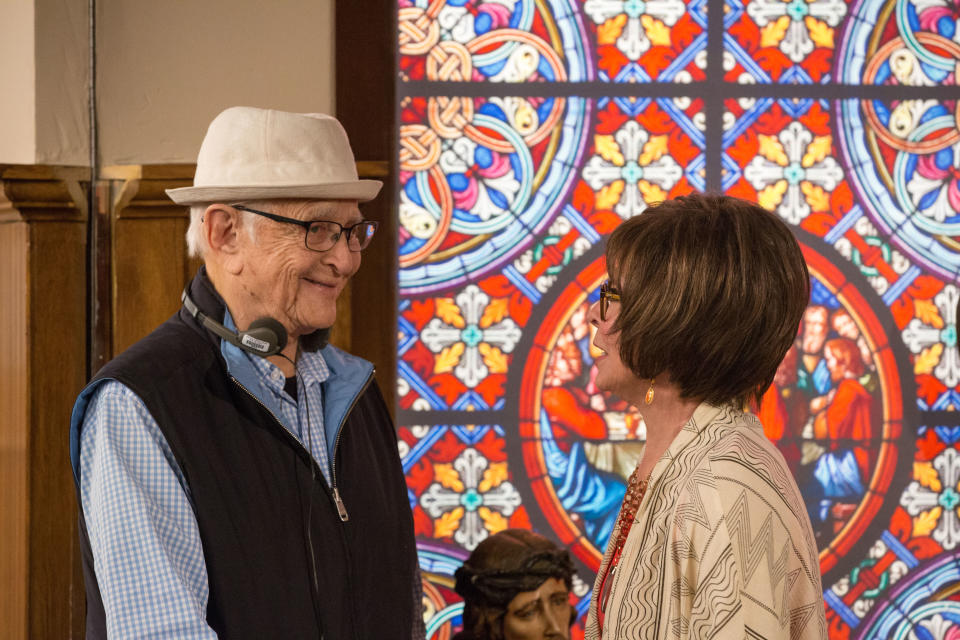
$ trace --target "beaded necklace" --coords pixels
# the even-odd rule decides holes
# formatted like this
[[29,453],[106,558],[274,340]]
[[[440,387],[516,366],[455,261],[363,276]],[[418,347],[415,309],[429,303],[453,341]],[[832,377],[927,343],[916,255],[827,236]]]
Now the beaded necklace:
[[640,479],[639,466],[634,469],[629,479],[623,502],[618,518],[619,530],[613,553],[602,582],[600,591],[599,626],[602,629],[604,615],[612,587],[612,580],[618,566],[622,551],[642,500],[647,489],[649,478]]
[[640,505],[647,489],[649,478],[640,479],[639,466],[632,473],[629,479],[619,517],[621,524],[615,548],[615,553],[619,554],[622,550]]

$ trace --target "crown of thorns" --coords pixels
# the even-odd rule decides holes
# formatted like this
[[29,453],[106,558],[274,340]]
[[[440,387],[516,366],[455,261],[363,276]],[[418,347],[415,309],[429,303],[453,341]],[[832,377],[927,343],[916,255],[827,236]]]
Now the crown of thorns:
[[467,602],[471,602],[482,607],[505,608],[517,593],[534,590],[549,578],[557,578],[562,580],[570,587],[574,570],[571,558],[566,550],[541,551],[526,559],[521,567],[508,570],[478,570],[466,563],[455,571],[455,591]]

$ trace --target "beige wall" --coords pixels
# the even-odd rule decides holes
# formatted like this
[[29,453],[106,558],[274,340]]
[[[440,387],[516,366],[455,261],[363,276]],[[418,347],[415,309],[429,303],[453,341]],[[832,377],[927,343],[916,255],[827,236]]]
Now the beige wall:
[[215,115],[228,106],[241,105],[277,108],[286,110],[332,112],[334,108],[333,0],[274,0],[267,3],[255,0],[125,0],[98,3],[98,85],[100,149],[102,165],[194,162],[207,125]]
[[[210,119],[227,106],[244,105],[333,113],[334,106],[334,0],[275,0],[267,4],[258,0],[120,0],[97,3],[97,80],[100,165],[193,162]],[[0,0],[0,163],[89,165],[88,80],[89,76],[88,0]]]
[[88,98],[89,76],[89,12],[87,0],[34,0],[36,46],[36,164],[89,165],[89,121]]
[[89,165],[87,99],[89,57],[87,0],[1,0],[0,6],[0,163]]
[[0,5],[0,163],[34,163],[36,150],[35,94],[35,76],[33,0],[4,0]]

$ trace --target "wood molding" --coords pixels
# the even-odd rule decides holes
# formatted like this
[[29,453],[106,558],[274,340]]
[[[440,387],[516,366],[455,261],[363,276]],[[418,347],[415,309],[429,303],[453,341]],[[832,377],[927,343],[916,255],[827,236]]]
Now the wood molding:
[[76,499],[69,459],[67,429],[74,398],[86,382],[86,264],[87,186],[91,172],[87,168],[28,165],[0,165],[0,344],[4,356],[0,368],[0,402],[4,415],[0,423],[0,564],[0,618],[9,637],[78,637],[82,636],[84,601],[80,570]]
[[166,194],[164,190],[192,186],[195,164],[179,164],[147,165],[119,165],[103,167],[100,178],[111,183],[112,190],[111,206],[114,218],[135,217],[185,217],[189,208],[174,204]]
[[358,175],[362,179],[381,179],[390,177],[391,173],[391,164],[387,161],[375,161],[370,160],[366,161],[360,161],[356,162]]
[[31,222],[44,220],[73,221],[85,222],[87,217],[87,202],[86,189],[90,179],[90,169],[83,167],[36,165],[7,165],[0,165],[0,223],[15,221]]

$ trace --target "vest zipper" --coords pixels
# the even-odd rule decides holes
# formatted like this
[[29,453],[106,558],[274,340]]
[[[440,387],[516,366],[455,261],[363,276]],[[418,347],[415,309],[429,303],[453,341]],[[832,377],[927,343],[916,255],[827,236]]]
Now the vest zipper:
[[337,488],[334,485],[333,489],[333,493],[335,504],[336,504],[339,516],[342,522],[345,522],[349,520],[349,516],[345,506]]
[[369,386],[375,374],[375,369],[372,369],[359,392],[355,396],[350,406],[338,426],[333,451],[333,456],[331,462],[331,477],[333,485],[333,495],[338,511],[339,516],[342,522],[349,521],[349,516],[347,510],[337,488],[336,477],[336,454],[338,449],[343,426],[355,407],[360,398],[365,392]]
[[[299,447],[302,451],[306,452],[311,464],[315,466],[319,471],[319,465],[312,455],[300,441],[291,434],[287,428],[265,404],[254,394],[235,378],[231,375],[231,380],[267,412],[281,429],[285,437]],[[341,507],[342,501],[334,495],[334,501],[339,513]],[[322,470],[320,470],[320,479],[322,484],[326,485]],[[332,489],[336,494],[336,486]]]
[[[338,512],[339,517],[342,522],[347,522],[350,517],[338,490],[336,472],[336,456],[342,432],[342,427],[352,412],[360,398],[366,391],[374,377],[375,369],[372,369],[360,390],[355,396],[350,406],[339,424],[333,450],[333,456],[331,460],[331,487],[333,500]],[[292,436],[288,430],[270,409],[254,394],[235,378],[231,375],[231,380],[248,395],[253,399],[271,416],[287,437],[308,454],[311,464],[319,467],[311,452],[307,451],[301,442]],[[321,471],[321,480],[323,475]]]
[[[270,409],[254,394],[241,383],[232,375],[228,374],[233,382],[264,409],[273,419],[277,425],[288,439],[305,452],[313,467],[319,469],[319,466],[313,457],[312,452],[308,451],[298,439],[294,437]],[[316,609],[316,596],[314,596],[315,613],[320,632],[319,640],[324,640],[324,636],[321,619]],[[339,513],[342,507],[342,501],[340,501],[335,487],[334,490],[335,502]],[[321,469],[320,477],[321,485],[326,484]],[[307,522],[306,526],[311,528],[311,523]],[[316,571],[315,565],[313,570]]]

